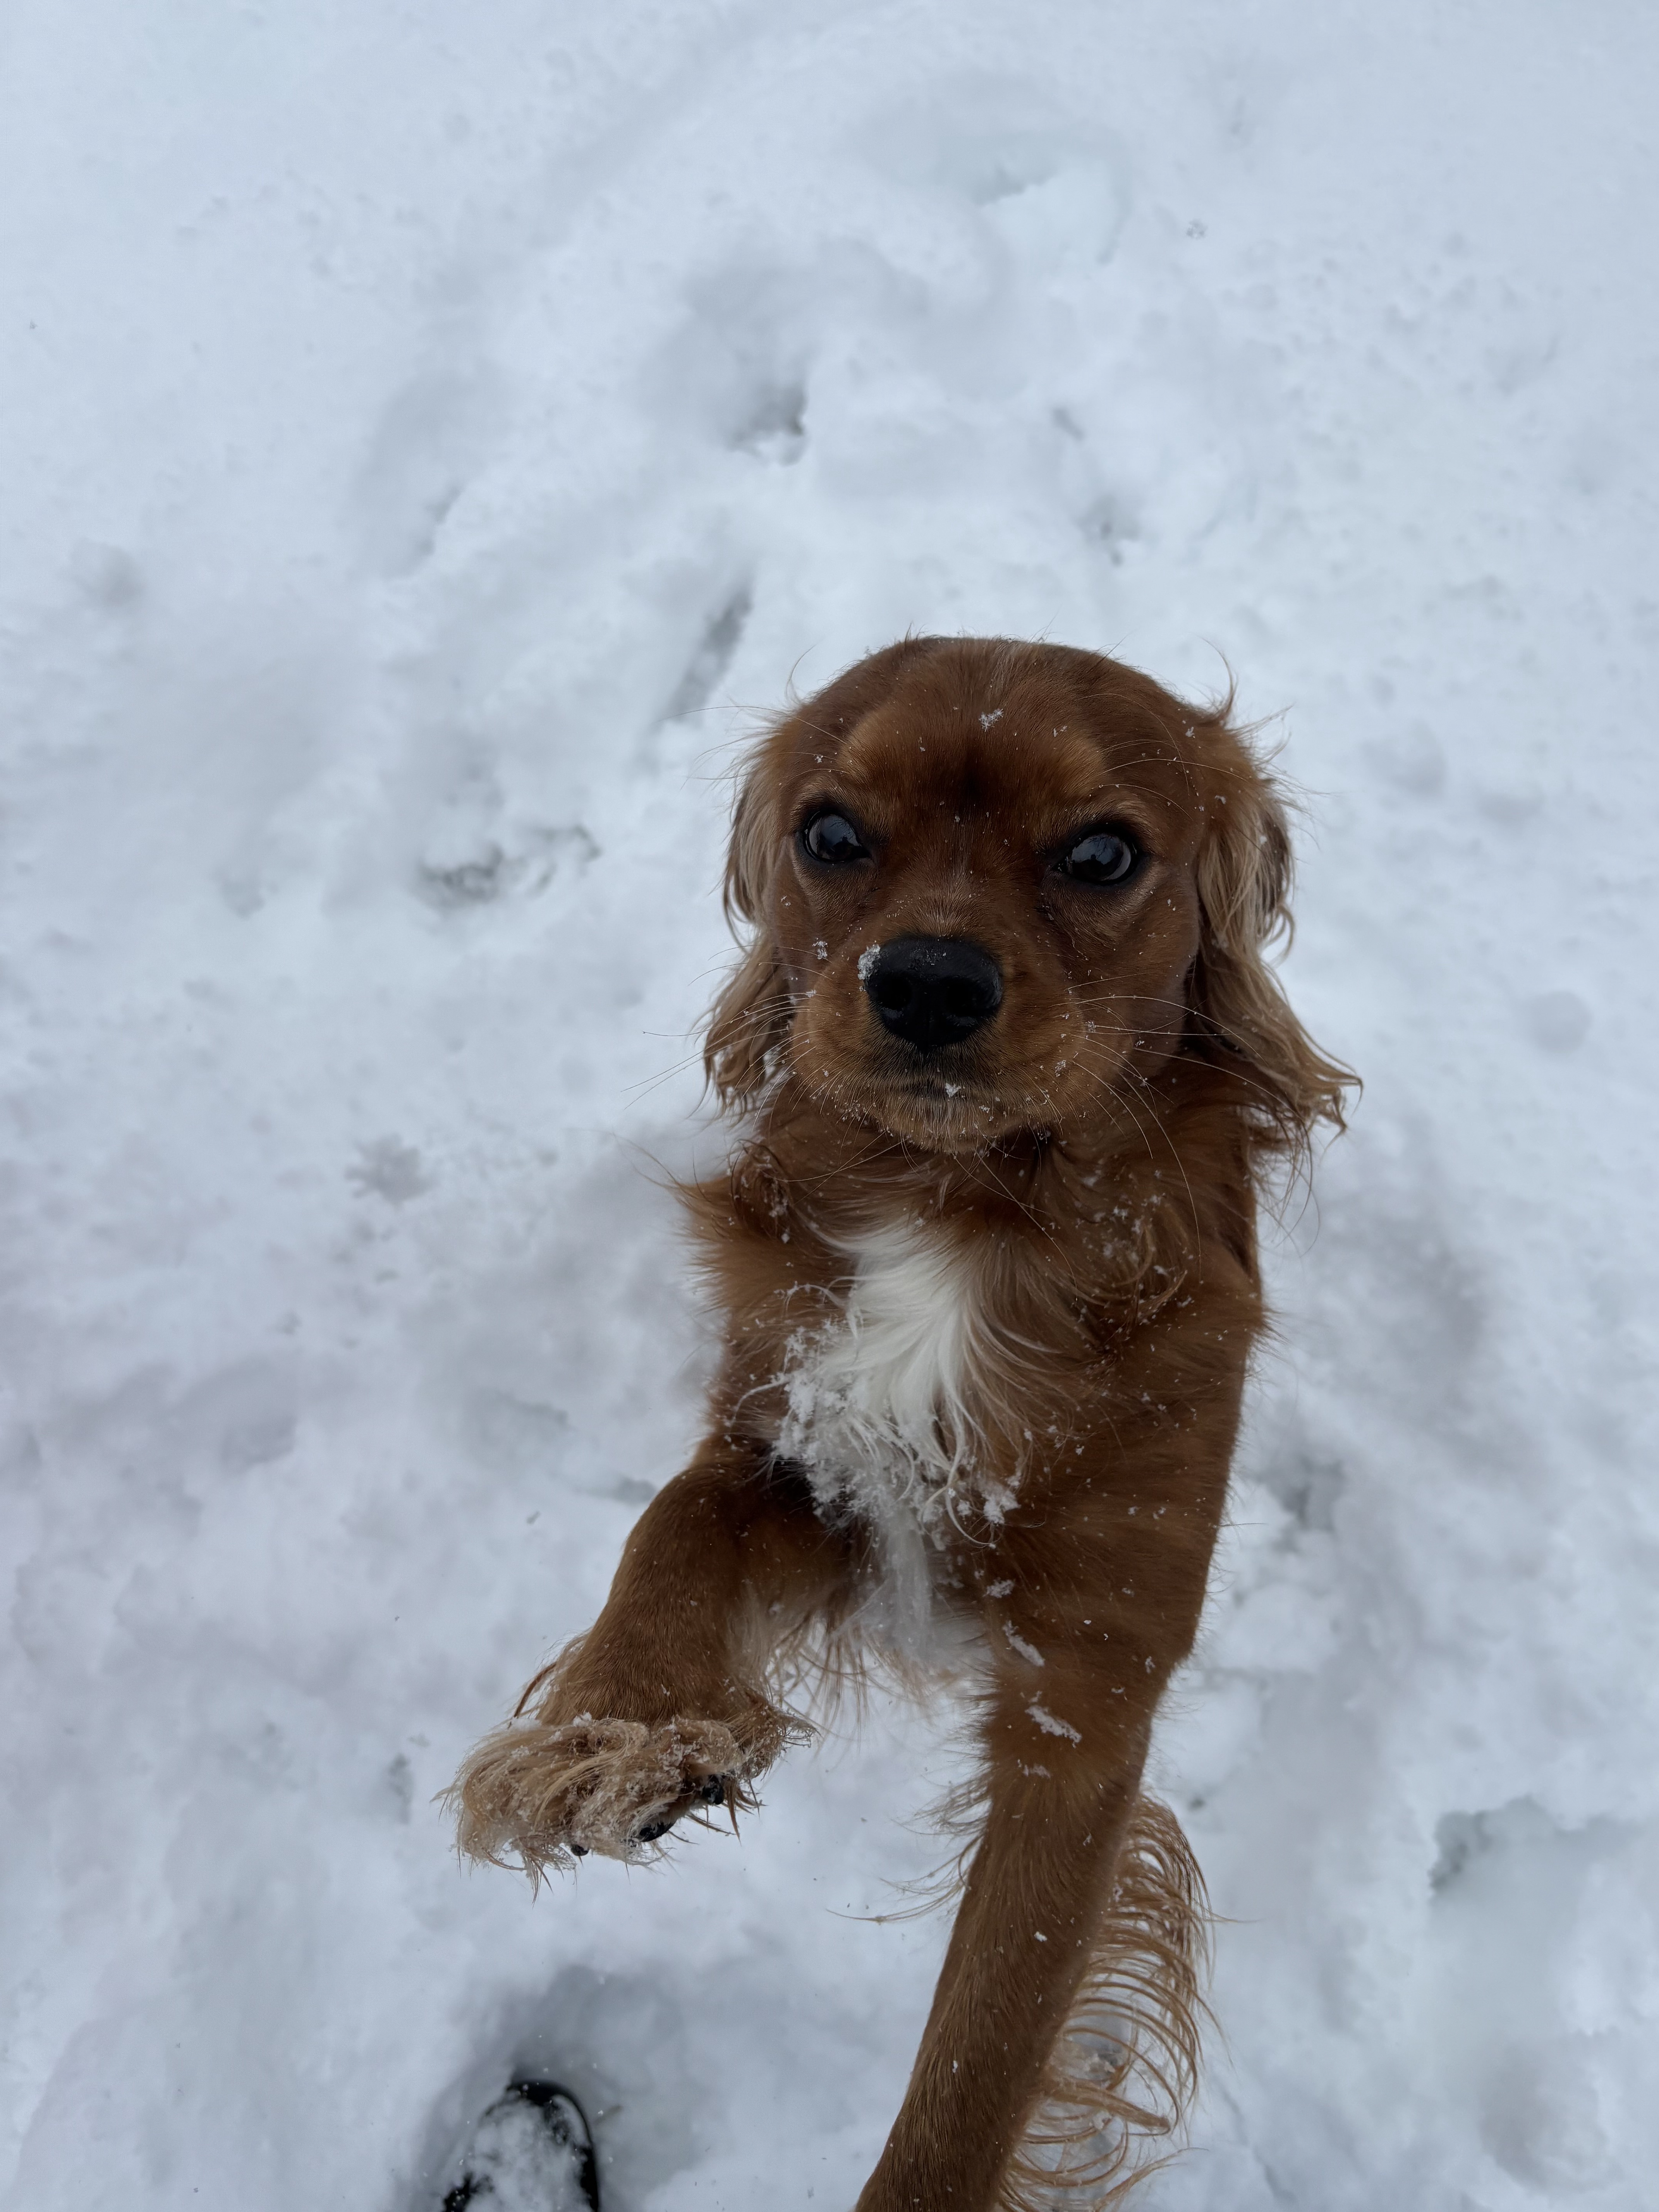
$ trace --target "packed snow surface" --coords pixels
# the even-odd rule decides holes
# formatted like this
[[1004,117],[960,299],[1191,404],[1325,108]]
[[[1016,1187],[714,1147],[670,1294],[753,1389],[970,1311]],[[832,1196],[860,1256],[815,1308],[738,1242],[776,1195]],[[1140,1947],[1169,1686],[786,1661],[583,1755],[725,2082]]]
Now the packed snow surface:
[[5,1651],[2,2172],[19,2212],[429,2212],[469,2123],[524,2065],[556,2067],[594,2109],[612,2212],[845,2212],[898,2105],[946,1926],[888,1917],[940,1847],[912,1818],[954,1770],[946,1715],[879,1709],[863,1734],[789,1757],[740,1838],[695,1838],[659,1872],[595,1863],[548,1892],[458,1866],[433,1796],[544,1654],[592,1616],[634,1515],[687,1450],[705,1354],[666,1176],[717,1157],[689,1035],[727,951],[716,896],[732,746],[750,715],[908,629],[1040,635],[1111,650],[1196,695],[1237,678],[1310,797],[1291,990],[1316,1036],[1364,1073],[1364,1105],[1270,1255],[1276,1307],[1205,1638],[1164,1717],[1157,1771],[1200,1848],[1218,1911],[1218,2036],[1189,2154],[1148,2190],[1158,2212],[1638,2212],[1659,2166],[1659,1524],[1654,1478],[1655,687],[1659,15],[1625,0],[1227,5],[1218,0],[848,0],[208,3],[208,0],[11,0],[0,38],[0,549]]

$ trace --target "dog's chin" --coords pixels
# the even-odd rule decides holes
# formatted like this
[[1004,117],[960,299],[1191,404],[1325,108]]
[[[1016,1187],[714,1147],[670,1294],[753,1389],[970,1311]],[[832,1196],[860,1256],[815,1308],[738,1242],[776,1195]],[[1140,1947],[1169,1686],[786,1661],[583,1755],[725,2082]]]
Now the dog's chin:
[[954,1155],[980,1152],[1032,1129],[1029,1101],[1012,1097],[982,1078],[921,1071],[896,1077],[884,1070],[823,1090],[824,1101],[845,1111],[850,1098],[860,1118],[919,1149]]

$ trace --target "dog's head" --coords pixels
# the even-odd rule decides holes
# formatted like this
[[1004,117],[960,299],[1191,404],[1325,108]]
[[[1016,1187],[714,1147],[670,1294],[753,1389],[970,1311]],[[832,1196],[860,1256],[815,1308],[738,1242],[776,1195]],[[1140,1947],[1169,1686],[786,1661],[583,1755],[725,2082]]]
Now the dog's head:
[[1290,1013],[1263,949],[1286,926],[1291,849],[1275,787],[1221,710],[1189,708],[1133,669],[1077,649],[994,641],[915,639],[869,657],[775,723],[750,759],[738,801],[727,880],[728,905],[755,934],[712,1017],[708,1057],[713,1082],[727,1103],[749,1103],[781,1069],[823,1101],[926,1148],[954,1152],[1114,1115],[1178,1051],[1236,1066],[1254,1095],[1261,1135],[1295,1147],[1320,1115],[1340,1120],[1342,1073],[1321,1057]]

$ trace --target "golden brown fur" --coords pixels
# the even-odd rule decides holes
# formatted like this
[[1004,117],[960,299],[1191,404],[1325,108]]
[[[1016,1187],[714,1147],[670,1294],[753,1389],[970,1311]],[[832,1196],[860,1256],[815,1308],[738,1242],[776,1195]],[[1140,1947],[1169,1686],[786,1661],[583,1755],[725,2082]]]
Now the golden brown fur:
[[[711,1018],[710,1079],[743,1129],[728,1171],[687,1193],[691,1224],[727,1342],[702,1444],[637,1524],[599,1623],[530,1686],[517,1720],[478,1747],[455,1788],[465,1849],[538,1870],[586,1850],[635,1856],[686,1813],[753,1803],[756,1781],[801,1723],[783,1707],[781,1670],[805,1651],[884,1644],[904,1665],[969,1668],[980,1693],[983,1790],[952,1940],[908,2091],[860,2212],[1111,2202],[1176,2127],[1196,2072],[1204,1936],[1200,1882],[1174,1818],[1139,1793],[1152,1721],[1166,1681],[1190,1649],[1223,1503],[1248,1358],[1262,1327],[1255,1220],[1264,1176],[1301,1160],[1321,1120],[1340,1126],[1346,1075],[1300,1030],[1263,951],[1286,924],[1291,854],[1279,794],[1224,709],[1194,709],[1119,663],[1057,647],[920,638],[875,654],[776,720],[753,754],[736,809],[726,896],[750,941]],[[872,976],[893,945],[969,945],[999,977],[1000,1002],[941,1048],[878,1014]],[[1109,885],[1079,872],[1085,833],[1105,826],[1133,867]],[[808,836],[825,818],[862,840],[831,866]]]

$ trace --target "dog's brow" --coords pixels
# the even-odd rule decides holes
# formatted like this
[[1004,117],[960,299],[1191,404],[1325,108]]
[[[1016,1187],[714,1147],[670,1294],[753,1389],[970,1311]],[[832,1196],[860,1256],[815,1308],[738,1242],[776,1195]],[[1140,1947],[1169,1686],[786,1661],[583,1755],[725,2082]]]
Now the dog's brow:
[[951,715],[897,714],[863,722],[847,738],[835,765],[840,777],[886,797],[898,790],[911,797],[923,783],[939,799],[963,791],[979,806],[1000,811],[1029,805],[1034,798],[1061,808],[1086,808],[1094,803],[1111,768],[1099,743],[1075,725],[1023,713],[1014,705],[981,712],[973,702]]

